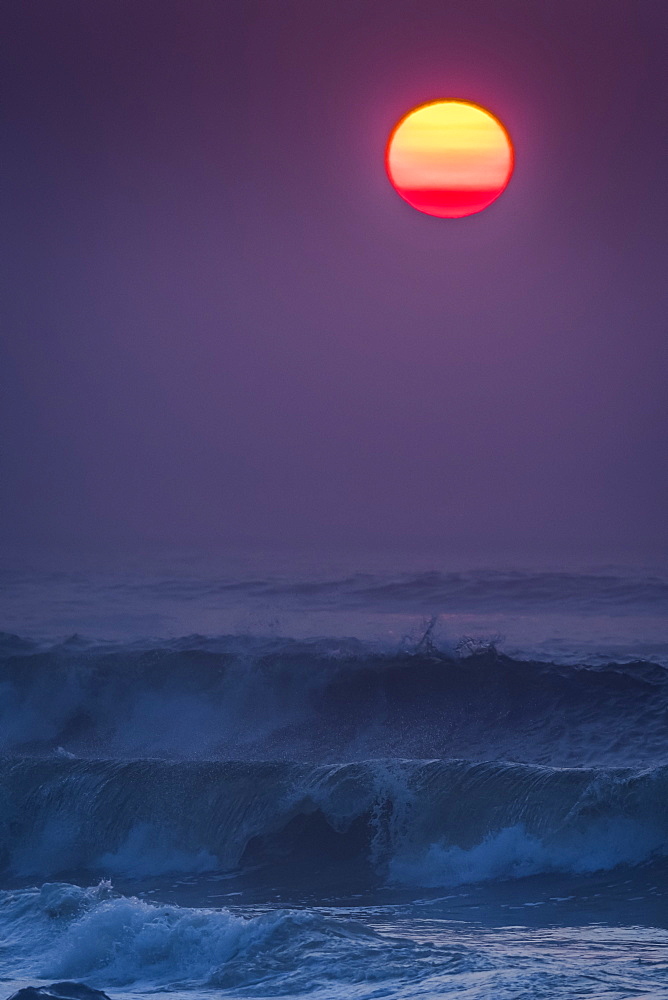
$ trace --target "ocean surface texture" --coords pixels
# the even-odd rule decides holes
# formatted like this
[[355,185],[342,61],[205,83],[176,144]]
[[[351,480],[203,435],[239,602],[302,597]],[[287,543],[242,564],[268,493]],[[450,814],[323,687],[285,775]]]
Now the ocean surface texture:
[[177,559],[149,571],[126,565],[114,571],[3,568],[0,650],[0,987],[5,997],[24,986],[75,980],[124,1000],[164,992],[180,997],[463,998],[467,1000],[668,998],[668,575],[662,569],[435,570],[428,560],[398,572],[379,561],[364,575],[333,563],[316,571],[304,561],[262,572],[250,561],[221,568]]

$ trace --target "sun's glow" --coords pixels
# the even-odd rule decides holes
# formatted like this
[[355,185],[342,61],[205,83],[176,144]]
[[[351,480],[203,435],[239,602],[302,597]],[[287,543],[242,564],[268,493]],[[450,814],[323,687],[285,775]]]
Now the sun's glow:
[[502,124],[489,112],[476,105],[465,102],[450,100],[429,103],[414,109],[401,119],[391,134],[386,151],[386,169],[391,182],[401,197],[415,208],[427,214],[445,218],[463,217],[483,210],[499,196],[508,184],[514,165],[513,147],[509,136]]

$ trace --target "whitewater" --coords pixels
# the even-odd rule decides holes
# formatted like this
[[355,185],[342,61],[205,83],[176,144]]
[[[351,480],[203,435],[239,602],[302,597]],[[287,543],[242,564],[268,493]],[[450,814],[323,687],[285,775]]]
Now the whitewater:
[[165,992],[177,998],[222,997],[413,998],[668,998],[668,574],[661,567],[438,568],[427,561],[398,567],[379,560],[362,571],[340,564],[233,562],[183,559],[149,567],[139,559],[113,567],[0,567],[0,973],[6,997],[20,988],[69,981],[127,1000]]

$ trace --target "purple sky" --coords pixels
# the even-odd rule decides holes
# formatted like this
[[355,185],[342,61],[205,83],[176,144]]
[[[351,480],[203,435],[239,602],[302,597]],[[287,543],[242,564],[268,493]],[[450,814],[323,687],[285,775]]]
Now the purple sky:
[[[668,189],[666,182],[667,4],[662,0],[225,0],[23,0],[3,5],[1,98],[3,287],[0,371],[2,533],[24,544],[131,545],[139,541],[217,545],[236,539],[326,544],[417,544],[554,557],[571,550],[602,557],[659,555],[668,539],[666,248]],[[395,121],[415,104],[441,97],[468,99],[486,106],[504,122],[516,143],[516,174],[499,202],[478,216],[452,221],[425,217],[398,199],[383,173],[384,144]]]

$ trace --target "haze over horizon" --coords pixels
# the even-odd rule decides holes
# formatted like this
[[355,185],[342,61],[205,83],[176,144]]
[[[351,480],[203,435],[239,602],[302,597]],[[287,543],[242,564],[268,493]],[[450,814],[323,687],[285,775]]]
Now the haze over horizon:
[[[224,549],[228,545],[421,548],[467,554],[480,564],[506,552],[517,562],[579,555],[585,560],[660,561],[667,550],[665,243],[668,195],[664,179],[667,8],[662,4],[604,0],[543,4],[419,0],[356,4],[175,2],[97,5],[71,0],[64,4],[22,3],[2,10],[3,316],[0,340],[0,538],[19,551],[54,546],[80,553],[147,546]],[[398,118],[415,105],[442,96],[482,103],[506,124],[516,148],[515,176],[499,201],[477,216],[452,221],[427,218],[399,200],[383,170],[384,143]]]

